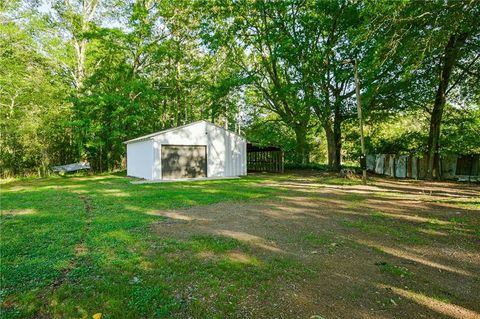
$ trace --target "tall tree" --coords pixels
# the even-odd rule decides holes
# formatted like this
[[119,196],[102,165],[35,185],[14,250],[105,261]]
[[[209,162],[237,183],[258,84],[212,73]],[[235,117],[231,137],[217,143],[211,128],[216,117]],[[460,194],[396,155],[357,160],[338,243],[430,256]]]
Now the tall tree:
[[68,84],[58,75],[61,71],[58,66],[39,53],[34,31],[39,26],[35,24],[28,27],[19,25],[18,22],[29,17],[23,16],[11,16],[0,23],[0,171],[1,176],[36,173],[43,175],[51,164],[72,160],[74,151],[67,134],[68,128],[67,124],[70,114],[68,99]]
[[65,38],[67,47],[71,46],[73,52],[71,61],[63,61],[64,65],[69,69],[74,85],[77,91],[81,89],[84,81],[87,75],[87,53],[89,41],[88,35],[90,31],[99,5],[101,0],[55,0],[52,7],[55,14],[51,15],[53,26],[52,30],[56,30],[60,36]]
[[249,78],[253,86],[263,98],[262,106],[266,110],[274,113],[288,126],[294,130],[297,143],[297,161],[301,163],[308,160],[307,132],[315,122],[311,115],[316,114],[318,121],[326,133],[329,165],[334,170],[340,170],[340,164],[342,140],[341,127],[343,121],[354,115],[354,101],[353,70],[350,65],[344,65],[343,61],[357,55],[361,52],[359,43],[353,43],[353,31],[362,22],[359,15],[360,5],[347,2],[289,1],[278,2],[258,1],[241,1],[233,4],[220,1],[211,1],[212,12],[221,13],[212,15],[209,28],[204,32],[208,35],[208,40],[215,45],[222,44],[235,53],[233,62],[242,66],[245,77]]
[[436,156],[438,159],[440,133],[440,129],[446,101],[447,97],[447,93],[453,69],[459,58],[459,53],[464,46],[468,36],[468,32],[457,31],[450,35],[439,63],[439,75],[438,86],[435,97],[431,114],[428,143],[428,154],[427,178],[432,179],[434,172],[434,163]]
[[328,163],[330,168],[335,171],[340,170],[341,164],[342,140],[342,121],[354,117],[355,110],[353,97],[356,89],[353,84],[353,68],[351,62],[353,58],[360,58],[362,44],[354,42],[354,30],[360,26],[362,21],[359,12],[359,4],[341,1],[328,3],[316,2],[310,13],[311,17],[308,21],[309,25],[304,28],[315,28],[316,50],[311,63],[313,67],[310,74],[312,101],[312,106],[326,134],[328,153]]
[[463,98],[451,95],[462,86],[468,90],[475,88],[467,79],[475,75],[474,69],[479,58],[478,51],[480,40],[480,26],[477,21],[480,13],[480,2],[476,0],[466,2],[430,1],[419,4],[415,2],[376,3],[368,10],[375,14],[370,17],[371,29],[376,31],[378,53],[380,53],[375,69],[379,72],[384,71],[383,88],[377,84],[374,88],[373,100],[394,101],[405,108],[422,108],[427,112],[430,122],[427,149],[427,179],[434,175],[439,176],[438,167],[440,149],[439,140],[444,107],[449,98],[454,102],[460,102]]
[[[345,61],[354,58],[359,60],[363,103],[370,126],[424,110],[431,124],[429,144],[430,164],[446,147],[447,134],[441,130],[445,108],[458,116],[449,115],[447,119],[455,119],[445,132],[456,136],[459,121],[478,105],[480,64],[478,22],[479,0],[459,2],[435,1],[368,2],[300,0],[277,1],[255,0],[228,1],[224,0],[175,0],[162,2],[155,0],[52,0],[41,6],[39,1],[16,0],[1,3],[0,102],[2,109],[0,157],[2,174],[20,174],[47,170],[48,166],[87,159],[97,171],[120,168],[125,156],[124,140],[203,118],[235,130],[240,123],[252,126],[246,129],[247,135],[262,141],[285,142],[294,155],[287,158],[300,163],[307,162],[314,147],[318,150],[320,141],[326,140],[329,166],[338,171],[345,151],[355,155],[351,141],[356,138],[358,129],[353,123],[355,111],[353,67]],[[404,133],[400,130],[397,134],[404,143]],[[421,134],[419,141],[427,140],[425,134]],[[325,132],[325,137],[313,136]]]
[[[311,118],[311,109],[305,98],[302,80],[303,75],[298,68],[298,61],[293,61],[292,57],[299,52],[295,50],[295,44],[290,41],[286,34],[294,27],[295,20],[290,13],[299,10],[300,5],[292,2],[244,1],[237,2],[213,1],[208,3],[212,15],[206,17],[204,26],[205,37],[212,48],[225,47],[229,49],[232,62],[241,68],[243,76],[251,85],[252,89],[262,96],[261,107],[267,111],[275,113],[286,125],[294,130],[296,138],[296,160],[301,163],[308,162],[307,132]],[[281,21],[286,17],[291,19]]]

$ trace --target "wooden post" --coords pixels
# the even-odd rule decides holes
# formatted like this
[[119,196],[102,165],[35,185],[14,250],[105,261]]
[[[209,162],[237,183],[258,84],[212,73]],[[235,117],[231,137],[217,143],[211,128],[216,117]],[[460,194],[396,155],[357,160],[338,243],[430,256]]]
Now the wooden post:
[[278,151],[275,152],[275,157],[276,165],[275,170],[276,172],[280,172],[280,152]]
[[273,159],[272,152],[270,152],[272,151],[268,152],[269,162],[269,169],[271,173],[273,171],[274,173]]
[[278,159],[278,172],[282,173],[282,151],[278,151],[278,155],[277,153]]
[[262,153],[262,159],[263,171],[267,171],[268,170],[267,165],[267,158],[266,153],[264,150]]
[[284,173],[284,153],[285,152],[281,151],[281,173]]
[[[358,71],[358,64],[357,59],[354,59],[354,68],[356,88],[355,89],[356,93],[357,105],[357,110],[360,127],[361,146],[362,152],[362,156],[366,156],[365,151],[364,137],[363,126],[362,111],[361,106],[360,91],[360,87]],[[366,186],[367,180],[367,173],[366,168],[364,168],[362,174],[362,179],[364,185],[365,183]]]

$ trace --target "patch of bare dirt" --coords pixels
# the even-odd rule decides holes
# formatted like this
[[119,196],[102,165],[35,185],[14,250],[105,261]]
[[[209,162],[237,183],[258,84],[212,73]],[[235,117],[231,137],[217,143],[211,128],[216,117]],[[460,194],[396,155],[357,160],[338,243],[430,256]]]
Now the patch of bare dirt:
[[326,185],[300,177],[294,180],[274,183],[290,192],[274,199],[258,202],[228,202],[173,211],[157,211],[151,213],[164,216],[168,219],[155,224],[154,231],[162,238],[187,239],[197,235],[217,235],[235,239],[248,244],[249,252],[233,251],[231,257],[247,263],[251,257],[267,262],[272,258],[280,256],[291,258],[303,265],[306,274],[298,280],[283,278],[272,279],[272,289],[265,294],[254,289],[240,307],[242,318],[309,318],[315,315],[332,318],[480,318],[480,241],[477,227],[480,223],[480,211],[435,201],[441,199],[480,197],[480,188],[453,183],[411,182],[376,179],[374,186],[344,186]]

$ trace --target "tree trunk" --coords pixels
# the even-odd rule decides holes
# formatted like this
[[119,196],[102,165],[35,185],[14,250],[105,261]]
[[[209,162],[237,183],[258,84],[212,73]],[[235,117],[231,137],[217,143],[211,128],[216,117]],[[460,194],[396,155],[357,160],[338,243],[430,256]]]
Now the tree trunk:
[[341,168],[341,149],[342,145],[341,136],[340,123],[333,124],[333,129],[330,119],[324,124],[324,128],[326,133],[328,156],[328,165],[330,170],[338,172]]
[[306,135],[307,137],[307,127],[305,126],[295,126],[294,129],[296,137],[296,156],[295,161],[300,164],[305,164],[309,162],[308,145]]
[[[86,66],[85,64],[87,47],[89,42],[84,36],[85,33],[89,31],[89,26],[95,14],[99,0],[89,0],[91,1],[84,0],[82,3],[82,7],[80,13],[79,11],[81,28],[80,34],[77,34],[75,30],[71,30],[73,37],[73,45],[75,50],[76,58],[76,64],[74,74],[74,79],[77,92],[82,88],[86,75]],[[67,7],[71,8],[75,6],[69,1],[65,1]]]
[[445,49],[439,77],[439,85],[437,91],[433,108],[431,113],[427,157],[427,171],[426,178],[431,180],[435,174],[438,178],[440,175],[438,171],[437,173],[435,168],[440,166],[435,164],[435,159],[438,158],[440,130],[444,107],[446,102],[446,94],[452,70],[458,58],[458,53],[465,42],[467,37],[466,33],[451,35]]

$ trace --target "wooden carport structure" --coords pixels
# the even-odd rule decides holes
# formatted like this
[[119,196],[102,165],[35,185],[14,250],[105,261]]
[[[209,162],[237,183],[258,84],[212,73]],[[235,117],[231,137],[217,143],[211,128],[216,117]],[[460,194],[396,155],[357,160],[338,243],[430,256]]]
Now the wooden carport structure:
[[247,171],[254,172],[271,172],[284,173],[284,154],[282,150],[278,147],[272,146],[266,146],[262,147],[251,143],[247,143]]

